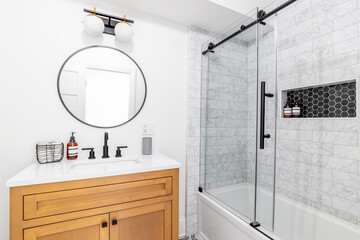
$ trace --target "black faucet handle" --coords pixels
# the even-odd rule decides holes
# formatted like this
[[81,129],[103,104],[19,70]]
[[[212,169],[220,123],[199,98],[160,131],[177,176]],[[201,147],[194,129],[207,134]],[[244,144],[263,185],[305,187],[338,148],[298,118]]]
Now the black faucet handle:
[[128,146],[118,146],[117,149],[115,158],[116,157],[122,157],[122,154],[121,149],[128,148]]
[[88,159],[95,159],[96,157],[95,158],[95,153],[94,148],[82,148],[82,150],[90,150]]

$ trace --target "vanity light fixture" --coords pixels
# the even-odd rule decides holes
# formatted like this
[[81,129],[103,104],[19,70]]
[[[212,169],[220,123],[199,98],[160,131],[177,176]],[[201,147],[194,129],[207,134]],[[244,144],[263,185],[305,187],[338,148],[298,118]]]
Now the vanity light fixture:
[[116,35],[117,39],[123,42],[126,42],[130,40],[134,34],[131,24],[135,23],[133,20],[127,19],[125,14],[123,18],[103,13],[97,12],[95,7],[94,10],[84,9],[83,11],[90,14],[85,18],[84,23],[84,27],[86,32],[93,36],[98,36],[102,33],[113,35]]

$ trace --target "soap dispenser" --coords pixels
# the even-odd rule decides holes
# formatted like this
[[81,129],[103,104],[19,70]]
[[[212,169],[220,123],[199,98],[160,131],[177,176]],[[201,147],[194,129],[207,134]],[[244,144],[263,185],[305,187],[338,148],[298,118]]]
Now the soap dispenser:
[[74,160],[78,158],[78,145],[75,140],[74,133],[76,132],[72,132],[72,135],[68,144],[67,145],[67,159],[70,160]]
[[300,117],[301,113],[301,108],[299,102],[295,102],[295,104],[292,108],[292,111],[293,117],[298,118]]
[[289,102],[286,102],[285,106],[284,107],[283,114],[284,118],[291,118],[292,116],[292,109]]

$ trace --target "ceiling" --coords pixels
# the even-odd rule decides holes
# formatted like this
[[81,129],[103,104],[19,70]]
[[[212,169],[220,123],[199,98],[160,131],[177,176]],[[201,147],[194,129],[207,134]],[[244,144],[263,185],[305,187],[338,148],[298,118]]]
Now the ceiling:
[[[143,13],[172,21],[180,24],[196,26],[217,33],[225,33],[226,35],[234,32],[240,24],[247,24],[253,21],[255,18],[251,18],[244,17],[251,11],[251,17],[255,17],[255,8],[258,7],[262,9],[274,1],[275,0],[102,0],[102,1],[114,4],[129,10],[134,10]],[[253,40],[256,36],[254,31],[246,31],[237,38],[247,41]],[[265,31],[271,31],[272,27],[267,24]]]
[[[229,9],[211,1],[207,0],[101,0],[103,1],[118,5],[124,8],[148,14],[186,25],[192,25],[206,29],[211,31],[220,32],[224,29],[243,16],[243,14]],[[247,0],[251,2],[253,0]]]
[[259,9],[263,9],[265,8],[274,2],[274,0],[208,0],[210,1],[220,5],[238,12],[244,14],[246,14],[252,11],[256,8],[259,7]]

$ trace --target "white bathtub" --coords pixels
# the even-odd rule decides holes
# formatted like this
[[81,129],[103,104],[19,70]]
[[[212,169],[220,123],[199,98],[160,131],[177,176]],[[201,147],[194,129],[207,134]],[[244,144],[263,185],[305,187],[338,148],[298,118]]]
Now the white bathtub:
[[[249,216],[252,216],[253,206],[253,187],[249,184],[239,184],[228,187],[210,190],[210,195],[199,192],[199,233],[201,240],[267,240],[269,239],[248,225],[248,223],[229,211],[217,202],[219,200],[226,203],[234,209]],[[267,232],[273,239],[284,240],[360,240],[360,227],[349,223],[330,215],[284,197],[279,195],[276,197],[275,218],[275,233]],[[266,191],[259,191],[258,196],[261,203],[258,209],[260,221],[263,225],[271,226],[272,218],[272,202],[270,193]],[[216,196],[216,201],[208,196]],[[245,216],[242,217],[247,220]]]

